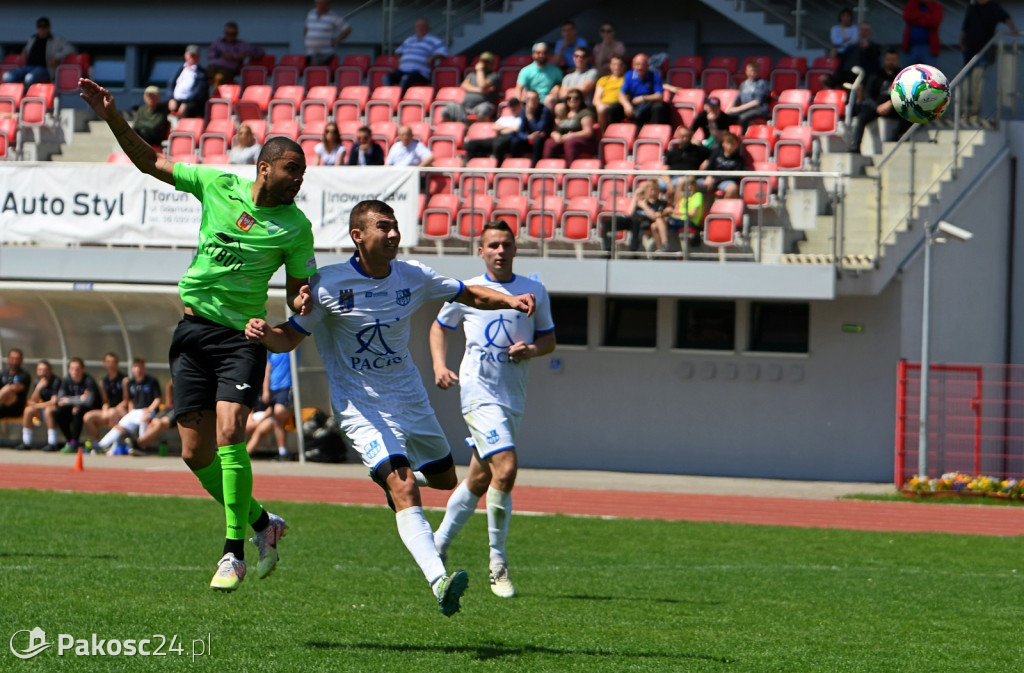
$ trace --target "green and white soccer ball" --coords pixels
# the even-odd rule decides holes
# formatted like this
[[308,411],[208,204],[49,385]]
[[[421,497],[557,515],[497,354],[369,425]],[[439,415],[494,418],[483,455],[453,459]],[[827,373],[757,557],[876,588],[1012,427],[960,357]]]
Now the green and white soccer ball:
[[921,124],[933,121],[942,116],[946,109],[950,96],[947,78],[941,71],[934,67],[922,64],[915,64],[905,68],[894,78],[890,93],[890,98],[898,114],[908,121]]

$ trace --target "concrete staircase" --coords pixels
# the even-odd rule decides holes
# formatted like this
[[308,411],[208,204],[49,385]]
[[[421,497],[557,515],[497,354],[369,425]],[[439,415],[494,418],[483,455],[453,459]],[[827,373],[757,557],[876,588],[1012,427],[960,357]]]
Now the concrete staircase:
[[105,162],[109,154],[117,150],[117,144],[106,123],[100,120],[93,120],[85,122],[85,131],[75,132],[69,138],[70,142],[61,144],[58,153],[51,156],[51,161],[66,162]]

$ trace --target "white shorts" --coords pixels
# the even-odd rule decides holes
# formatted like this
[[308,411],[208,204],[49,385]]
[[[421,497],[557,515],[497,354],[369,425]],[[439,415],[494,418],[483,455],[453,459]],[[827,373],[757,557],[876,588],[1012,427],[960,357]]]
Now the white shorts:
[[515,448],[515,442],[522,415],[496,404],[487,404],[478,406],[464,414],[464,419],[468,427],[478,455],[482,458],[486,458],[498,452]]
[[125,414],[116,424],[132,435],[140,435],[144,433],[148,423],[148,413],[146,409],[134,409]]
[[405,409],[401,418],[381,413],[372,420],[356,414],[337,418],[339,426],[361,458],[363,463],[372,470],[394,455],[406,456],[413,470],[420,470],[426,465],[447,459],[451,453],[450,444],[428,403],[424,408],[419,406]]

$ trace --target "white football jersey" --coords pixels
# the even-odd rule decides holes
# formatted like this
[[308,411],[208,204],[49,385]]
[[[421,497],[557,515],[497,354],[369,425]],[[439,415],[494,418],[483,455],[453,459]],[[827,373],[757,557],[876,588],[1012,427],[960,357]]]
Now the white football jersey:
[[459,381],[462,410],[465,413],[482,404],[498,404],[521,414],[524,410],[529,361],[511,362],[507,349],[516,342],[533,343],[537,336],[554,330],[549,298],[545,288],[540,282],[516,274],[507,284],[492,280],[485,274],[466,281],[466,285],[481,285],[513,296],[528,293],[535,294],[536,308],[533,317],[512,309],[492,310],[481,310],[455,303],[445,304],[436,320],[443,328],[456,329],[461,321],[465,320],[466,350],[459,369]]
[[439,299],[451,302],[462,292],[464,285],[460,280],[448,278],[415,261],[393,261],[388,277],[376,278],[366,275],[357,258],[353,257],[348,262],[329,265],[320,269],[312,280],[313,310],[305,316],[292,316],[288,321],[303,334],[313,334],[326,371],[335,412],[345,418],[360,415],[368,418],[375,415],[401,418],[403,408],[428,403],[420,374],[412,361],[408,346],[410,334],[410,318],[423,303]]

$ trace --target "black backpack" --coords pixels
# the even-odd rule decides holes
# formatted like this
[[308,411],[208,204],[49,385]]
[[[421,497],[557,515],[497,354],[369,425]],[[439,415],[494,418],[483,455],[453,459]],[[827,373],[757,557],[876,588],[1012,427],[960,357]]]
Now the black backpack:
[[311,462],[340,463],[346,462],[347,456],[347,446],[346,441],[333,417],[318,409],[309,420],[302,424],[306,460]]

